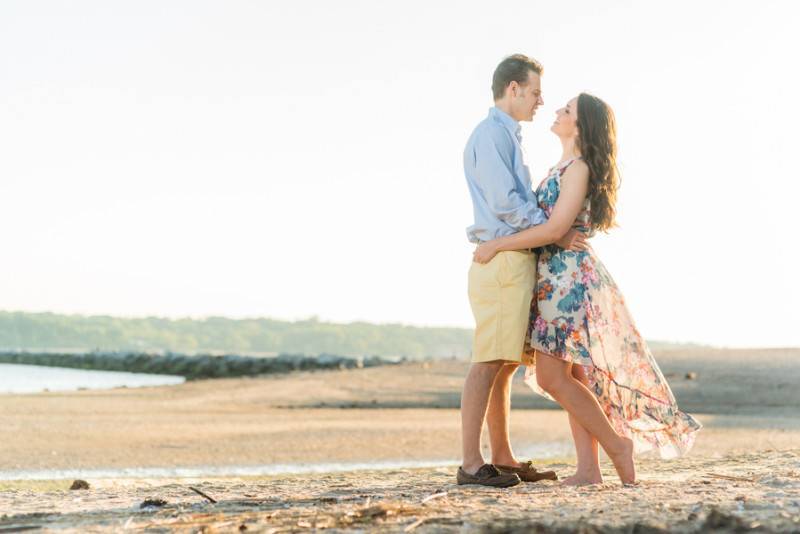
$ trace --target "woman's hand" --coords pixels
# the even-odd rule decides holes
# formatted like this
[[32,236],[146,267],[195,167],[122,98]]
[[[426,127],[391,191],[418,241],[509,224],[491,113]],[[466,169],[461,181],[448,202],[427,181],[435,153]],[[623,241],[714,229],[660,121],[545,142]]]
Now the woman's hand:
[[475,249],[473,256],[473,261],[481,264],[485,264],[491,261],[498,251],[496,240],[492,240],[481,244]]
[[589,250],[590,246],[588,240],[588,236],[584,233],[576,229],[572,229],[554,243],[562,249],[578,252]]

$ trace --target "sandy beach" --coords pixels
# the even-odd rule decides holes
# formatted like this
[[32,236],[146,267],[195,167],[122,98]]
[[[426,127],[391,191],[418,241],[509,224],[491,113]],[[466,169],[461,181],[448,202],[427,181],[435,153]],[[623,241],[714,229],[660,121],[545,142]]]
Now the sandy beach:
[[[576,489],[545,482],[501,490],[455,486],[454,475],[460,452],[458,401],[467,363],[460,361],[413,363],[397,366],[191,382],[171,387],[0,396],[0,532],[29,527],[83,531],[155,528],[162,531],[235,530],[244,524],[248,531],[300,531],[314,528],[434,531],[548,529],[612,531],[666,531],[697,532],[716,528],[800,532],[800,394],[800,350],[733,350],[690,348],[658,352],[657,357],[683,409],[696,415],[704,426],[689,457],[671,461],[639,458],[640,487],[623,489],[610,471],[603,485]],[[512,440],[518,455],[568,475],[574,466],[565,413],[518,382],[513,391]],[[73,478],[88,480],[91,490],[68,490]],[[146,498],[164,499],[166,506],[139,508]],[[191,485],[218,501],[215,505],[189,489]]]

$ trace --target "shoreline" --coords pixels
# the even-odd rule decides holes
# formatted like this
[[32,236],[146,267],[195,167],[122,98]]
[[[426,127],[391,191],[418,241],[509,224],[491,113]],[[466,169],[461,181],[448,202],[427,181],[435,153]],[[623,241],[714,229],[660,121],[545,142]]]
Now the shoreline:
[[134,467],[114,469],[19,471],[0,471],[0,482],[10,483],[34,481],[53,482],[80,479],[100,480],[104,479],[123,480],[172,479],[197,479],[243,477],[269,477],[273,476],[342,473],[349,473],[361,471],[387,471],[401,469],[421,469],[459,466],[458,460],[446,459],[437,460],[417,460],[395,461],[296,464],[240,465],[215,465],[172,467]]
[[[400,469],[430,469],[444,467],[458,468],[460,459],[452,458],[389,459],[369,461],[315,462],[307,463],[282,463],[255,465],[240,465],[218,464],[173,466],[123,467],[119,468],[27,470],[0,471],[0,482],[9,483],[31,481],[46,481],[53,482],[61,480],[86,479],[128,479],[132,480],[157,478],[164,479],[220,478],[231,477],[262,477],[292,475],[304,475],[316,473],[349,473],[359,471],[384,471]],[[550,462],[567,463],[572,460],[572,444],[566,440],[561,442],[539,443],[522,448],[525,457],[536,458],[537,462]]]
[[[217,414],[201,413],[193,418],[191,405],[187,410],[150,415],[144,424],[137,409],[133,413],[112,415],[108,412],[84,416],[83,423],[74,419],[77,415],[68,405],[64,420],[54,419],[51,428],[24,431],[9,424],[9,415],[0,415],[0,436],[5,444],[0,463],[0,480],[109,477],[196,476],[234,476],[349,471],[380,466],[411,469],[416,465],[456,465],[460,454],[459,412],[448,409],[391,409],[354,410],[350,409],[272,410],[234,414],[227,410]],[[789,449],[800,442],[800,418],[793,416],[693,414],[705,425],[687,458],[712,458],[728,454],[745,454],[755,450]],[[559,410],[513,410],[512,415],[512,445],[519,458],[532,459],[536,464],[557,459],[570,462],[574,457],[566,414]],[[484,454],[488,456],[488,435],[483,435]],[[121,390],[121,394],[138,395],[142,390]],[[53,393],[51,401],[64,401]]]

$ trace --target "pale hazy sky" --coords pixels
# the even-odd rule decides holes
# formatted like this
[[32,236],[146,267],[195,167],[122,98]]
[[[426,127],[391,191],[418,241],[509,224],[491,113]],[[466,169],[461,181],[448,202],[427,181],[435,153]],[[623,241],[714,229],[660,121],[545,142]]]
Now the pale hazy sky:
[[555,109],[584,89],[604,98],[617,113],[623,182],[618,205],[620,228],[595,240],[595,248],[623,290],[641,331],[647,338],[735,346],[800,346],[797,229],[798,70],[796,65],[798,9],[794,1],[733,2],[506,2],[488,10],[488,2],[367,2],[99,1],[55,2],[6,0],[0,6],[0,223],[4,229],[0,281],[0,309],[136,316],[258,316],[473,326],[465,289],[471,250],[463,231],[471,222],[471,208],[461,166],[462,148],[471,130],[491,106],[490,78],[499,59],[518,51],[542,61],[545,105],[522,130],[535,184],[558,159],[561,146],[548,130]]

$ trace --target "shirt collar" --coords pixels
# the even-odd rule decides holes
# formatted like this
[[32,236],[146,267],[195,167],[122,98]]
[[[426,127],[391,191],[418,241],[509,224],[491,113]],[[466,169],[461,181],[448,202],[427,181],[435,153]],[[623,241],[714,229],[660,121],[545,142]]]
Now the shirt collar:
[[521,124],[505,112],[495,106],[489,109],[489,115],[502,124],[521,142]]

